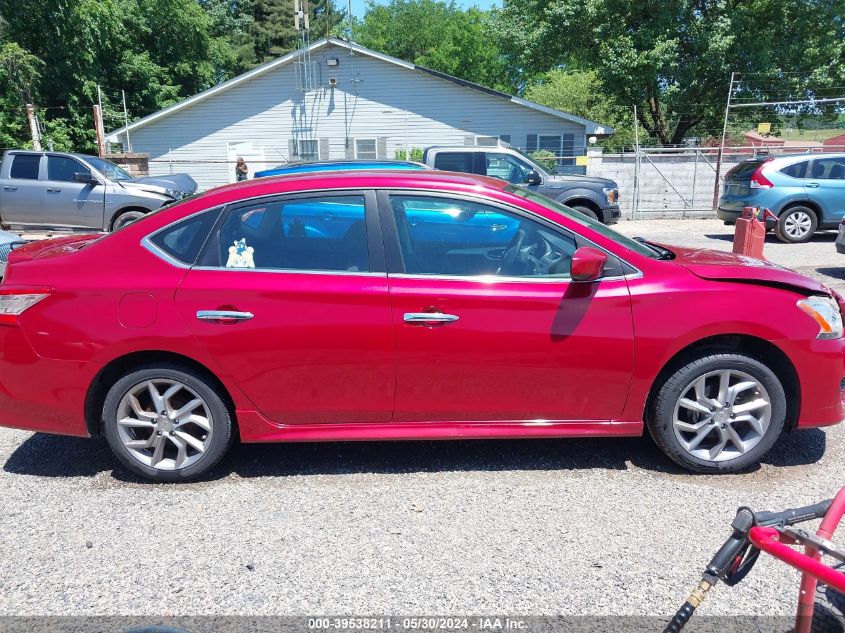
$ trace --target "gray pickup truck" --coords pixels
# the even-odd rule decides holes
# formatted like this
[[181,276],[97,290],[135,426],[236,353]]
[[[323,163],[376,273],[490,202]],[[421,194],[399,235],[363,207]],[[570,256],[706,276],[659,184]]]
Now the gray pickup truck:
[[183,198],[195,192],[198,185],[188,174],[177,174],[161,177],[134,178],[119,166],[101,158],[79,154],[17,150],[9,150],[4,154],[0,168],[0,225],[22,230],[61,230],[110,231],[115,230],[166,204]]
[[620,217],[618,185],[612,180],[581,175],[564,175],[551,173],[520,152],[508,147],[466,147],[462,146],[450,147],[428,147],[423,154],[423,163],[436,169],[493,176],[527,188],[564,204],[606,224],[616,223]]

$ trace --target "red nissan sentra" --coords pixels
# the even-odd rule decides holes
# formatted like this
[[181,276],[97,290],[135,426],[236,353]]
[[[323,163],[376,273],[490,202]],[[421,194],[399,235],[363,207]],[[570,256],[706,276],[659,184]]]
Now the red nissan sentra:
[[811,279],[768,263],[720,252],[670,247],[629,239],[546,198],[497,180],[449,173],[420,171],[317,174],[259,180],[223,187],[169,206],[108,236],[74,236],[34,243],[13,251],[0,292],[0,425],[75,436],[105,435],[117,458],[131,470],[154,481],[196,478],[220,460],[236,435],[244,442],[597,436],[637,436],[647,427],[659,447],[678,464],[697,472],[732,472],[759,462],[784,430],[838,424],[845,416],[845,364],[841,297]]

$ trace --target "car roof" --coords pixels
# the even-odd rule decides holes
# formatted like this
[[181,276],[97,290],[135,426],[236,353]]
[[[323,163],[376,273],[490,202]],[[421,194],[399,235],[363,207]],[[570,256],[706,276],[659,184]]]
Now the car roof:
[[[489,189],[502,190],[510,185],[505,180],[472,174],[434,170],[383,170],[349,170],[308,172],[280,175],[275,175],[223,185],[207,191],[201,195],[206,196],[243,190],[244,195],[271,195],[276,188],[279,193],[301,190],[356,188],[400,188],[425,189],[475,187],[482,186]],[[273,187],[277,184],[285,187]],[[256,191],[247,193],[251,189]]]
[[259,170],[255,173],[275,172],[282,173],[295,173],[311,171],[318,171],[348,169],[348,170],[397,169],[417,170],[430,169],[425,164],[410,161],[390,160],[340,160],[304,162],[285,164],[266,169]]

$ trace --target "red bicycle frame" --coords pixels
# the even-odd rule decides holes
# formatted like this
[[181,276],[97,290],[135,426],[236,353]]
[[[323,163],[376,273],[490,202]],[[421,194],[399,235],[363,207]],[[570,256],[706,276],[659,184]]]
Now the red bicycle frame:
[[[801,553],[788,545],[795,544],[796,540],[771,527],[754,526],[749,533],[749,538],[754,546],[797,569],[802,572],[799,599],[796,615],[795,633],[810,633],[813,615],[815,594],[818,580],[840,591],[845,593],[845,574],[837,571],[821,562],[821,554],[818,549],[809,543],[805,544],[805,552]],[[837,494],[826,513],[816,534],[820,538],[830,540],[832,536],[845,514],[845,486]]]

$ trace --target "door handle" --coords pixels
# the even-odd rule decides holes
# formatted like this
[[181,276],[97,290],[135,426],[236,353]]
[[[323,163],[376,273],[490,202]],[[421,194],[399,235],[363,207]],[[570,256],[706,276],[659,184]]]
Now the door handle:
[[201,310],[196,313],[196,319],[207,321],[213,321],[230,322],[246,320],[254,318],[253,314],[249,312],[218,310]]
[[6,185],[2,188],[6,191],[16,191],[18,187],[14,186],[10,186]]
[[419,313],[404,313],[404,320],[406,323],[413,324],[427,325],[438,323],[449,323],[458,321],[459,317],[455,315],[440,313],[442,312],[423,312]]
[[55,188],[49,187],[51,188],[47,188],[46,191],[52,193],[56,193],[61,192],[61,189],[59,188]]
[[820,187],[820,183],[814,182],[809,182],[811,183],[806,183],[806,185],[805,186],[809,188],[816,188]]

